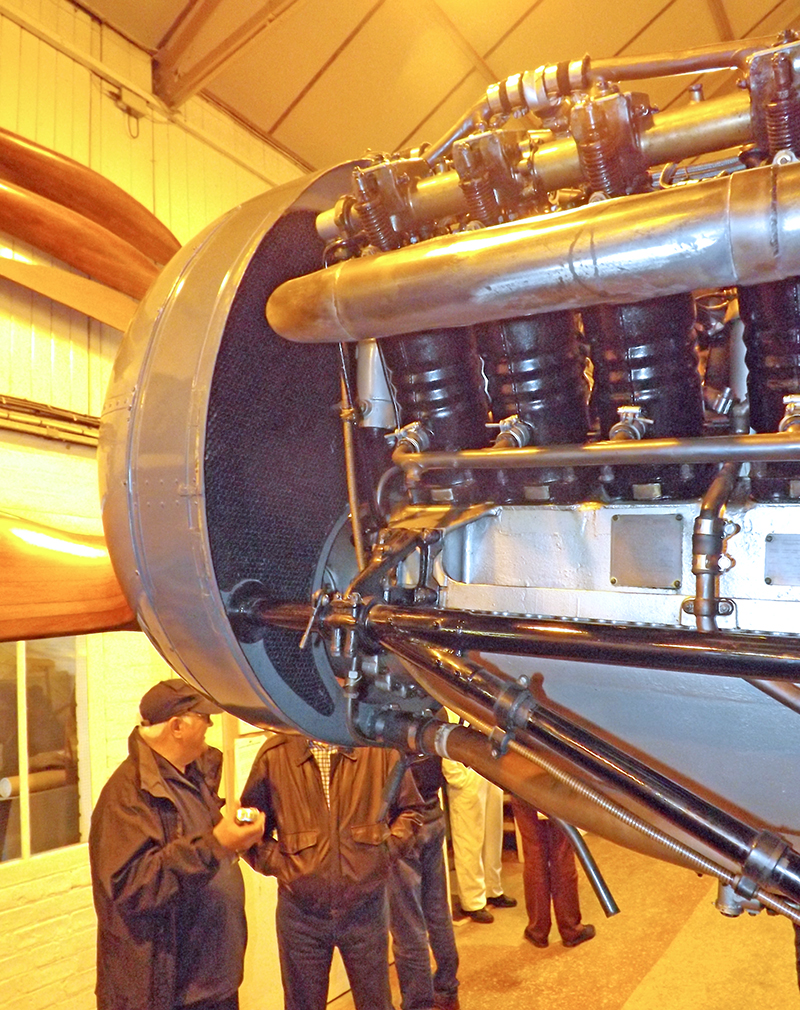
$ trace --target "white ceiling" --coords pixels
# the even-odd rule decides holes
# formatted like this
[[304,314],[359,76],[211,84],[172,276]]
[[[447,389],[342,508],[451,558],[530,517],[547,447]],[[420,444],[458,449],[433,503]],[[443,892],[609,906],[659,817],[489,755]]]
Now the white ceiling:
[[[594,58],[682,50],[726,40],[775,34],[785,28],[800,28],[800,0],[627,0],[626,4],[580,0],[135,0],[81,0],[95,15],[153,54],[156,92],[174,107],[199,90],[226,107],[311,169],[361,155],[367,149],[390,151],[436,139],[482,96],[488,84],[529,68],[590,54]],[[686,100],[686,88],[693,78],[637,84],[661,108]],[[730,85],[728,74],[706,87],[706,95]]]

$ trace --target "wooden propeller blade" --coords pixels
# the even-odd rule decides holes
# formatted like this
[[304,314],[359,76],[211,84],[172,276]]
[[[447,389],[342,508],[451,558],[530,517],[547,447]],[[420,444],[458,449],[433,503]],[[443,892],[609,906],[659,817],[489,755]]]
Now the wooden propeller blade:
[[5,514],[0,514],[0,563],[3,573],[0,583],[0,641],[6,641],[81,634],[114,630],[138,630],[134,614],[125,599],[115,575],[102,537],[80,536]]
[[0,177],[66,207],[102,226],[128,243],[158,264],[165,264],[180,247],[180,243],[164,224],[132,196],[98,173],[75,161],[5,130],[0,129]]
[[56,257],[107,285],[136,299],[142,298],[159,271],[155,264],[130,244],[100,225],[55,202],[11,184],[0,182],[0,222],[5,231]]

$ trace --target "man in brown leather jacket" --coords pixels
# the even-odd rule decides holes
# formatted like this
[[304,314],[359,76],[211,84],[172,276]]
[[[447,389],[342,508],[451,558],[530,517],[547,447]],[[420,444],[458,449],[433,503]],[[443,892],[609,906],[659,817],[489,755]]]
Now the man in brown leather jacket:
[[404,851],[413,844],[420,819],[421,799],[410,775],[406,774],[385,819],[381,820],[383,789],[397,758],[391,751],[367,747],[350,750],[328,746],[299,735],[279,733],[267,740],[257,757],[242,796],[242,804],[262,810],[266,816],[265,838],[246,855],[256,870],[278,878],[277,932],[286,1010],[325,1010],[333,947],[341,951],[357,1010],[392,1010],[388,972],[386,883],[392,851]]

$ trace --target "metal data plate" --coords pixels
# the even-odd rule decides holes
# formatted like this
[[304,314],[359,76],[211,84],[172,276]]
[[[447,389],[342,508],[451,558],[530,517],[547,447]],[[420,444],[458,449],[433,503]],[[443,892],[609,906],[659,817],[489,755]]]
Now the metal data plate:
[[766,584],[773,585],[800,586],[800,534],[771,534],[765,537],[765,561],[764,576]]
[[677,588],[681,585],[682,560],[683,517],[679,514],[642,515],[638,514],[613,514],[611,526],[610,581],[615,585],[646,588]]

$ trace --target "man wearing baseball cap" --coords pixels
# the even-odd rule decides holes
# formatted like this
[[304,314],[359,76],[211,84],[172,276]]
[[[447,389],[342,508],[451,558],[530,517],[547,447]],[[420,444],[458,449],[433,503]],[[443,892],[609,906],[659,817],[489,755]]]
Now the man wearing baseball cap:
[[237,1010],[246,938],[243,882],[237,856],[262,838],[264,816],[243,825],[221,814],[218,793],[222,754],[204,743],[212,715],[222,710],[191,684],[177,678],[159,682],[145,694],[140,703],[141,723],[129,737],[129,754],[104,786],[92,816],[89,845],[94,901],[98,919],[97,1000],[99,1010]]

